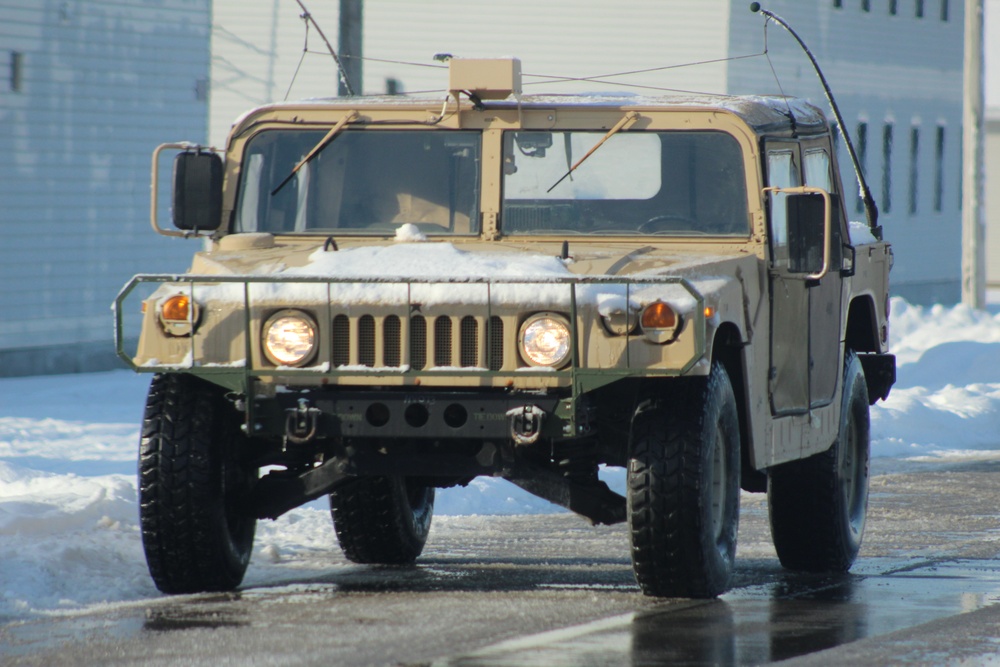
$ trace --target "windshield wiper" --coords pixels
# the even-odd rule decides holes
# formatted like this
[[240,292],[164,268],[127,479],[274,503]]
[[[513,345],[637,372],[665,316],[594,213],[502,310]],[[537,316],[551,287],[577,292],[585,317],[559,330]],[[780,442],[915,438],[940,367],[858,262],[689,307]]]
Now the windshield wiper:
[[271,192],[271,196],[276,195],[298,172],[302,167],[310,161],[332,141],[343,129],[349,122],[358,116],[357,111],[352,110],[339,120],[334,126],[309,152],[292,170],[288,176]]
[[553,184],[546,192],[549,193],[571,174],[609,139],[615,134],[623,129],[629,124],[638,118],[639,114],[634,111],[630,111],[597,142],[583,157],[570,167],[568,171]]

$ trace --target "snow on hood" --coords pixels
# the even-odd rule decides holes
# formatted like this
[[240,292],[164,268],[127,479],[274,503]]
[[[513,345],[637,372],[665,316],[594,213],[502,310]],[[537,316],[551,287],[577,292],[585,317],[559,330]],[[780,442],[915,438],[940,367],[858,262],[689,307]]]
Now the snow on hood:
[[[250,283],[249,290],[251,301],[273,303],[343,302],[361,305],[401,305],[419,303],[428,306],[444,304],[465,305],[490,303],[496,306],[527,304],[542,308],[569,308],[573,288],[567,282],[581,276],[571,271],[573,260],[515,248],[467,251],[449,242],[427,242],[417,230],[406,230],[403,226],[397,232],[395,243],[350,247],[334,251],[317,248],[297,267],[278,262],[268,262],[257,266],[244,275],[281,278],[281,283]],[[597,304],[601,313],[622,312],[627,291],[632,311],[654,298],[666,299],[683,313],[697,304],[689,292],[678,284],[643,284],[632,275],[633,284],[586,284],[576,286],[576,302]],[[242,283],[195,286],[195,298],[202,301],[225,302],[243,302],[244,295]],[[346,282],[294,282],[299,278],[342,280]],[[213,268],[225,269],[225,257],[213,258]],[[621,252],[608,253],[608,263],[621,256]],[[659,278],[662,272],[643,272],[643,276]]]

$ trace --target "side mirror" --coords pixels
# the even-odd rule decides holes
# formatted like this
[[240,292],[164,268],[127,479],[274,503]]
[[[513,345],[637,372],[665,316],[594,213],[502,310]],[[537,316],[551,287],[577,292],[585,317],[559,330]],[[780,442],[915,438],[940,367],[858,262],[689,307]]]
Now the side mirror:
[[223,165],[221,157],[213,152],[199,152],[185,151],[177,155],[174,162],[172,214],[174,226],[178,229],[186,231],[214,231],[221,225],[222,201]]
[[807,192],[788,195],[786,201],[789,261],[789,272],[794,273],[805,273],[808,280],[818,280],[826,274],[829,268],[830,260],[831,208],[829,195],[824,192]]

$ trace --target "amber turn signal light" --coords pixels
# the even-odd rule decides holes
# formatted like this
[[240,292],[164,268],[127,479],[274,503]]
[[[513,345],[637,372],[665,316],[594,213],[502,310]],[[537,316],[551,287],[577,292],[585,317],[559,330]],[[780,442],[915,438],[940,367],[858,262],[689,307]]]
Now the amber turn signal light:
[[674,310],[668,304],[658,301],[647,306],[643,312],[641,322],[643,329],[671,329],[675,327],[677,322],[677,316]]
[[190,300],[187,295],[179,294],[166,299],[161,306],[161,316],[164,320],[176,322],[186,322],[190,320]]

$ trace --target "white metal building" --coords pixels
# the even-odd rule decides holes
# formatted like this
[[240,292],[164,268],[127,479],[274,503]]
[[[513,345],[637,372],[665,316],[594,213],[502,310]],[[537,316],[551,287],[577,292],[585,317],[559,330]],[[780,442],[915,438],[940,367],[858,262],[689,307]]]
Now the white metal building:
[[156,236],[148,225],[150,153],[159,142],[181,139],[204,142],[207,134],[207,91],[209,67],[210,0],[0,0],[0,231],[0,376],[99,369],[115,364],[110,306],[121,286],[132,274],[183,269],[194,246]]
[[988,287],[992,290],[1000,290],[1000,0],[986,0],[985,11],[985,31],[984,48],[986,64],[986,126],[985,149],[986,193],[987,260],[986,273]]
[[[620,90],[624,82],[659,89],[739,93],[779,93],[807,97],[827,111],[820,85],[800,47],[775,23],[768,27],[766,45],[763,17],[750,13],[746,0],[703,0],[687,3],[629,0],[611,4],[594,0],[508,0],[504,2],[366,0],[364,7],[364,93],[385,93],[390,78],[406,92],[444,89],[447,75],[432,58],[437,53],[472,56],[514,55],[522,59],[526,92],[545,89],[568,91]],[[961,300],[961,175],[964,0],[772,0],[762,4],[791,22],[821,63],[863,159],[884,227],[896,253],[892,292],[919,303]],[[306,31],[297,3],[273,0],[249,7],[235,0],[214,1],[211,134],[213,142],[222,143],[231,121],[246,108],[269,100],[336,95],[337,72],[314,28],[308,35],[308,53],[303,54]],[[336,47],[338,2],[304,1]],[[701,65],[553,85],[546,76],[587,77],[696,62]],[[841,145],[840,160],[846,189],[856,188],[846,151]]]

